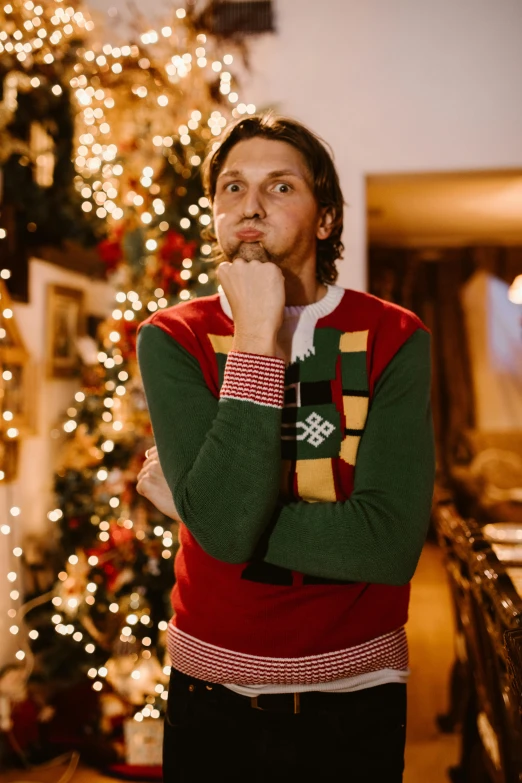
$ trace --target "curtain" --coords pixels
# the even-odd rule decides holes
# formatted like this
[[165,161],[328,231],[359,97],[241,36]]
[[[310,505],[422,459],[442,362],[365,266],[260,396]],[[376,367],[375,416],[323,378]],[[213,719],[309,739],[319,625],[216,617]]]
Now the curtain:
[[475,247],[469,248],[447,248],[424,250],[404,248],[370,247],[369,260],[369,289],[372,294],[410,309],[420,317],[432,333],[432,351],[433,373],[432,398],[439,470],[445,472],[453,461],[462,431],[475,427],[475,406],[469,348],[467,342],[464,315],[461,303],[461,288],[476,270],[482,269],[510,283],[517,274],[522,274],[522,248]]

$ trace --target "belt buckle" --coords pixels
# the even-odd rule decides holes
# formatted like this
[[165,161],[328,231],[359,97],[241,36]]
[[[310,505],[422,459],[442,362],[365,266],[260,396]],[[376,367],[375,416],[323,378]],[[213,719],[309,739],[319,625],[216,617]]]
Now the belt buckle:
[[[293,714],[300,714],[300,693],[294,691],[293,696]],[[258,696],[250,697],[251,708],[256,709],[260,711],[267,711],[258,704]]]

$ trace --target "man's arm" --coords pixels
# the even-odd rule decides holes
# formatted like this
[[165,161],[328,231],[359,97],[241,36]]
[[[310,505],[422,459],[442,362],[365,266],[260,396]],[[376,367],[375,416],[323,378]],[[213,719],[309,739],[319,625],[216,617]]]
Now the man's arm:
[[161,466],[179,515],[204,550],[213,557],[226,562],[240,563],[248,560],[273,515],[279,493],[280,471],[280,436],[284,383],[284,362],[274,357],[234,353],[229,356],[219,402],[209,391],[196,359],[160,328],[147,324],[141,328],[138,339],[138,357]]
[[[434,471],[434,452],[430,402],[430,365],[429,334],[419,329],[404,345],[385,370],[377,385],[365,431],[359,448],[354,491],[348,501],[335,503],[291,503],[279,508],[276,517],[268,511],[275,508],[274,491],[280,479],[271,473],[274,484],[265,487],[269,497],[257,494],[258,508],[249,510],[243,503],[239,488],[245,482],[257,491],[259,481],[268,476],[261,462],[256,462],[258,432],[253,432],[249,457],[235,462],[237,474],[231,472],[231,463],[226,456],[234,451],[234,431],[229,431],[232,441],[217,439],[210,432],[220,405],[207,389],[196,362],[166,335],[154,327],[146,327],[141,331],[154,330],[147,338],[139,337],[140,360],[155,413],[151,413],[155,432],[162,438],[172,421],[171,436],[165,438],[162,463],[164,471],[168,471],[175,499],[197,491],[197,481],[209,484],[207,495],[219,502],[225,498],[226,523],[210,514],[208,520],[209,530],[203,530],[206,521],[179,513],[204,549],[220,559],[231,562],[250,559],[264,529],[257,514],[262,511],[268,533],[268,519],[273,516],[265,558],[268,562],[325,578],[395,584],[408,582],[416,565],[425,536],[430,511]],[[215,473],[195,472],[186,467],[166,466],[172,460],[194,464],[205,442],[208,431],[211,436]],[[182,379],[164,378],[165,365],[180,354]],[[187,430],[179,423],[184,421],[193,421],[192,436],[186,444]],[[183,473],[192,480],[176,488],[176,475]],[[279,456],[279,428],[272,444]],[[154,360],[154,352],[159,356],[159,377]],[[250,469],[255,462],[261,472],[253,474]],[[233,556],[238,546],[242,548],[240,556]],[[196,510],[188,502],[187,511]],[[147,364],[155,365],[147,372]]]
[[267,562],[311,575],[336,579],[400,585],[408,582],[414,573],[425,538],[430,517],[435,467],[434,441],[430,400],[431,378],[430,335],[420,328],[406,342],[385,369],[376,386],[365,429],[358,451],[353,493],[346,502],[318,503],[297,502],[284,505],[277,514],[264,557]]
[[145,453],[145,460],[137,478],[136,488],[138,493],[149,499],[161,513],[179,523],[182,521],[175,506],[171,491],[165,480],[159,461],[157,447],[155,446],[148,449]]

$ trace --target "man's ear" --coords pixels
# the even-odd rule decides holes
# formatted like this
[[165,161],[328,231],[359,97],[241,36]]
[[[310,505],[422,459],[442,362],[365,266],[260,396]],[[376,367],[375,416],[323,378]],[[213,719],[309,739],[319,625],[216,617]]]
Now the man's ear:
[[331,233],[335,216],[335,211],[333,207],[326,207],[321,210],[318,226],[316,233],[317,239],[322,240],[327,239]]

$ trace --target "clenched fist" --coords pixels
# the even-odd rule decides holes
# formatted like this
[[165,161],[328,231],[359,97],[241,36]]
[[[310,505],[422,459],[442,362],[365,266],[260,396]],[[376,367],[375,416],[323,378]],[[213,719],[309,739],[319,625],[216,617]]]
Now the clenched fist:
[[235,330],[233,349],[237,351],[272,356],[278,355],[277,336],[283,321],[285,301],[284,277],[281,271],[274,263],[261,261],[256,259],[248,261],[238,257],[232,263],[224,262],[219,265],[217,275],[231,308],[234,320]]
[[142,469],[138,475],[137,488],[138,492],[152,502],[154,506],[166,516],[171,518],[176,521],[181,522],[179,515],[175,506],[171,491],[166,481],[159,462],[158,455],[156,446],[147,450],[145,460]]

